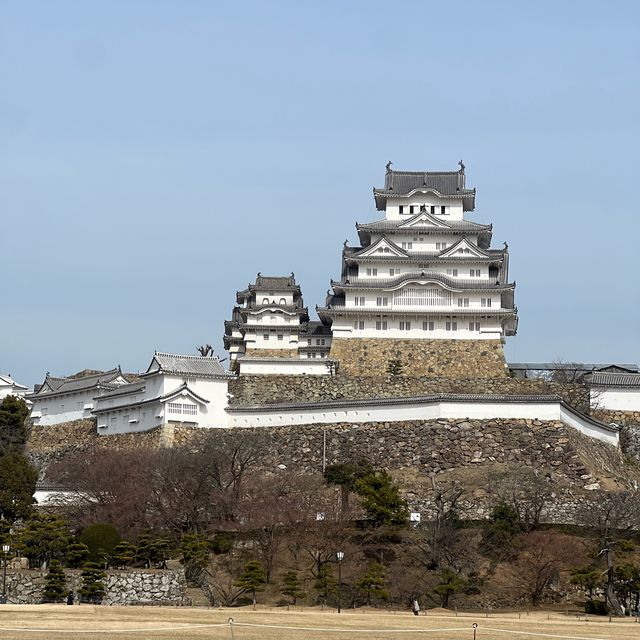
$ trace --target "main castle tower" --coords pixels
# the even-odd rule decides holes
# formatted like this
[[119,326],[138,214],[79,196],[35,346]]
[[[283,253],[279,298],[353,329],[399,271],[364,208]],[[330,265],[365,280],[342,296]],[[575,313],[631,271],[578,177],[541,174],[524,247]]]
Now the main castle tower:
[[356,225],[360,241],[358,247],[343,246],[341,280],[331,282],[332,289],[324,307],[317,308],[321,321],[332,329],[331,357],[338,360],[341,372],[362,375],[384,375],[392,360],[401,362],[404,374],[452,377],[482,376],[489,377],[507,375],[501,344],[505,336],[515,335],[517,328],[517,310],[514,304],[515,284],[508,279],[509,256],[506,242],[503,249],[491,249],[492,226],[466,220],[464,215],[475,210],[475,189],[466,188],[464,165],[460,161],[460,170],[447,172],[394,171],[388,162],[384,188],[374,189],[376,208],[386,216],[378,221]]

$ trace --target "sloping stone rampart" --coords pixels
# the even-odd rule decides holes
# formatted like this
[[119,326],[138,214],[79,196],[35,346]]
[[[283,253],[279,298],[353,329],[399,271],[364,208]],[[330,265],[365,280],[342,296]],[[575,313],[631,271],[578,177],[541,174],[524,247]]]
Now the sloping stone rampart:
[[401,363],[402,371],[400,375],[408,377],[423,376],[458,378],[465,378],[475,376],[483,378],[502,378],[508,375],[502,344],[500,340],[429,340],[377,338],[333,338],[329,356],[339,362],[339,370],[344,374],[360,376],[378,376],[386,374],[391,361],[397,360]]

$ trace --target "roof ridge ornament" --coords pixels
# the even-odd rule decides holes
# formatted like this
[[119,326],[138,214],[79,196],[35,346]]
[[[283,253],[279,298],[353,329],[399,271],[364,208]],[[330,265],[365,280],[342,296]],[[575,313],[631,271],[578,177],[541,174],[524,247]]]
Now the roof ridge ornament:
[[386,165],[385,164],[386,172],[387,173],[391,173],[392,171],[391,167],[393,163],[391,162],[393,161],[388,161]]

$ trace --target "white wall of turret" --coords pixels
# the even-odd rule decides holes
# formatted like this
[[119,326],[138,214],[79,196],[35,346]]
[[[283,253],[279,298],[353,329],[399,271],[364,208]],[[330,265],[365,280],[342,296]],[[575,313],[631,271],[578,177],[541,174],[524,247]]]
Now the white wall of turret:
[[443,316],[382,314],[377,315],[364,314],[360,316],[353,315],[335,319],[332,328],[334,338],[383,338],[406,339],[471,339],[475,340],[484,339],[499,339],[502,334],[500,318],[491,316],[470,314]]
[[388,198],[386,206],[386,218],[392,220],[399,220],[408,219],[410,216],[418,214],[422,205],[425,205],[427,212],[437,216],[441,216],[445,220],[461,220],[463,217],[463,202],[462,198],[451,198],[443,199],[432,193],[426,192],[418,192],[409,197],[397,198]]

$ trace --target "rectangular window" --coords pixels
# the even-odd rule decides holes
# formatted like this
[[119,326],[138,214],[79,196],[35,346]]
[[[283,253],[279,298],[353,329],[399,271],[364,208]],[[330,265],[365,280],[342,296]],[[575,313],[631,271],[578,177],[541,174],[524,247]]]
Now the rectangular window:
[[357,327],[361,330],[364,330],[365,328],[365,322],[363,321],[359,321],[359,327]]
[[446,331],[457,331],[457,322],[446,322]]
[[441,213],[442,215],[446,215],[446,206],[441,206]]
[[436,242],[435,246],[437,251],[441,249],[441,244],[440,242]]
[[398,275],[401,273],[400,269],[396,268],[393,268],[389,269],[389,275],[391,276]]
[[353,327],[354,329],[358,329],[358,322],[357,320],[353,322]]
[[404,206],[403,205],[399,205],[399,213],[402,214],[403,214],[404,210]]
[[325,345],[326,344],[325,339],[321,339],[320,343],[321,345]]
[[269,334],[263,334],[263,339],[266,341],[270,340],[269,339]]
[[319,346],[320,344],[320,339],[316,339],[316,346]]
[[411,322],[409,321],[400,321],[399,325],[399,329],[409,331],[411,328]]
[[448,273],[446,274],[456,277],[458,276],[458,270],[457,268],[453,269],[451,268],[447,268],[446,272]]
[[412,205],[410,205],[409,210],[409,211],[412,215],[414,212],[414,206]]
[[311,358],[311,353],[309,352],[307,352],[307,358]]
[[435,207],[433,204],[430,209],[431,214],[434,215],[435,213]]
[[480,269],[470,269],[470,277],[480,277],[481,273]]
[[379,306],[388,306],[388,297],[377,297],[376,302],[378,307]]
[[484,307],[491,307],[492,305],[492,299],[490,298],[482,298],[481,301],[481,306]]
[[469,307],[469,298],[458,298],[458,307]]
[[312,340],[310,337],[307,341],[308,346],[311,346],[312,342]]
[[280,341],[284,340],[283,339],[283,334],[278,334],[277,339]]
[[423,324],[423,330],[429,331],[433,331],[434,329],[434,322],[432,321],[424,321]]
[[469,331],[474,331],[479,332],[480,330],[480,322],[470,322],[469,325]]
[[355,296],[354,301],[355,306],[364,306],[365,304],[365,297],[356,297]]
[[386,330],[388,325],[387,326],[387,321],[376,321],[376,330]]
[[402,242],[401,244],[401,248],[405,250],[411,250],[412,248],[412,242]]
[[367,276],[377,276],[377,268],[367,268],[366,272],[367,274]]

